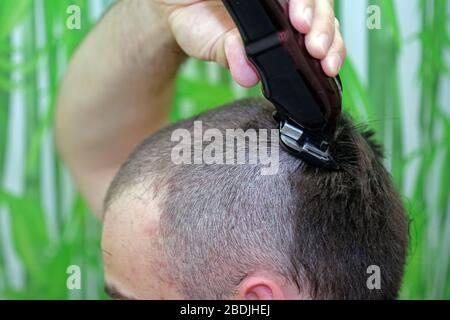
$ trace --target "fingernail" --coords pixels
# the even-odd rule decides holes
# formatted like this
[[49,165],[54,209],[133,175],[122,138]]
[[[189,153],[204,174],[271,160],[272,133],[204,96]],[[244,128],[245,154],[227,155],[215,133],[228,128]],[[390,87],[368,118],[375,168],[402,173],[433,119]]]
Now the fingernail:
[[329,56],[328,61],[328,65],[330,69],[331,72],[335,74],[338,74],[339,70],[341,67],[342,63],[342,59],[339,54],[335,53],[333,53]]
[[303,18],[309,27],[311,27],[312,23],[313,15],[313,11],[311,7],[306,7],[303,12]]

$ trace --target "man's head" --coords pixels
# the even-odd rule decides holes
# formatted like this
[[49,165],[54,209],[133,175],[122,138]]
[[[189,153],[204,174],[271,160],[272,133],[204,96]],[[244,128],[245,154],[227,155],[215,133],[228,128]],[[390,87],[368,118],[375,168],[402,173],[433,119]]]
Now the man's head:
[[[401,202],[383,165],[380,148],[371,140],[371,135],[359,131],[346,116],[339,121],[335,142],[331,148],[342,170],[332,171],[313,168],[279,148],[279,171],[274,175],[261,175],[261,163],[236,165],[224,164],[174,164],[173,149],[180,143],[170,141],[174,130],[183,128],[193,133],[195,120],[202,120],[204,130],[214,128],[226,135],[226,129],[275,129],[276,125],[272,119],[272,107],[262,100],[247,100],[220,108],[162,130],[141,144],[122,167],[111,185],[105,204],[103,247],[107,282],[111,290],[130,298],[247,299],[293,299],[300,298],[347,299],[396,298],[401,283],[408,241],[408,221]],[[234,149],[234,154],[245,153],[248,159],[261,157],[261,143],[267,143],[271,152],[278,152],[278,140],[273,140],[269,134],[257,136],[261,139],[256,149],[243,144]],[[371,266],[380,267],[381,289],[368,289]]]

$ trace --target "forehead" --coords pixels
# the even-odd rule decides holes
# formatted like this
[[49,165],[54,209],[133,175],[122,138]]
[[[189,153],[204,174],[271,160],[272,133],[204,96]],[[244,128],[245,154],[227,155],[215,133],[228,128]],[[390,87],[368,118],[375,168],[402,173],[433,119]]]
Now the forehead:
[[159,202],[156,198],[144,201],[139,200],[139,189],[119,197],[107,210],[103,224],[102,245],[105,273],[105,281],[124,295],[140,299],[159,299],[167,284],[162,280],[161,272],[164,268],[160,253],[159,222],[160,215]]

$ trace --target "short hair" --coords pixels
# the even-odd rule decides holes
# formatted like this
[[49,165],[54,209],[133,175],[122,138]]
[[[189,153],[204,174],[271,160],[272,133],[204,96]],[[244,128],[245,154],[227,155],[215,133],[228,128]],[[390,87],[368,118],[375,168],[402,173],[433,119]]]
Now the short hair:
[[[280,148],[278,175],[261,175],[261,165],[218,165],[197,164],[175,165],[171,160],[171,151],[175,144],[170,137],[174,129],[183,128],[193,132],[194,121],[202,120],[204,129],[215,128],[224,133],[226,129],[277,129],[272,117],[273,106],[260,98],[233,103],[163,129],[140,145],[122,167],[111,185],[106,201],[106,207],[128,188],[137,185],[148,185],[145,197],[161,196],[161,213],[160,225],[163,256],[167,258],[168,272],[182,294],[188,299],[229,299],[244,277],[261,269],[274,271],[312,298],[327,299],[395,299],[399,292],[407,252],[409,222],[400,198],[383,163],[382,149],[374,142],[373,134],[362,126],[356,127],[348,116],[344,115],[339,119],[334,141],[330,147],[340,167],[338,172],[312,167]],[[381,289],[368,288],[369,266],[378,266],[381,273]],[[245,146],[245,152],[255,152]],[[269,143],[278,144],[278,140]]]

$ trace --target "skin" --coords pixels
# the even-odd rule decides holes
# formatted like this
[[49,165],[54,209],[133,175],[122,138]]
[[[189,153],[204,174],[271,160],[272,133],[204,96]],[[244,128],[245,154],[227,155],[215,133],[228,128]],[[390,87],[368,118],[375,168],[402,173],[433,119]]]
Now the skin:
[[[140,187],[128,191],[110,207],[103,220],[102,203],[110,182],[130,153],[143,139],[159,130],[167,123],[169,110],[173,97],[174,82],[178,69],[187,56],[215,62],[229,69],[236,82],[245,87],[255,86],[260,81],[253,67],[246,59],[241,39],[231,19],[220,1],[206,0],[122,0],[117,2],[86,38],[72,59],[60,89],[55,126],[57,145],[61,155],[92,210],[103,222],[103,235],[102,246],[108,290],[114,298],[149,299],[180,299],[184,297],[176,290],[177,284],[167,275],[161,275],[165,262],[159,247],[158,225],[160,214],[158,199],[143,203],[138,196]],[[347,53],[334,14],[332,0],[290,0],[290,20],[295,28],[306,35],[306,46],[311,55],[320,60],[325,73],[330,76],[337,75]],[[241,299],[297,299],[308,297],[294,286],[277,275],[261,269],[246,277],[230,298]]]

